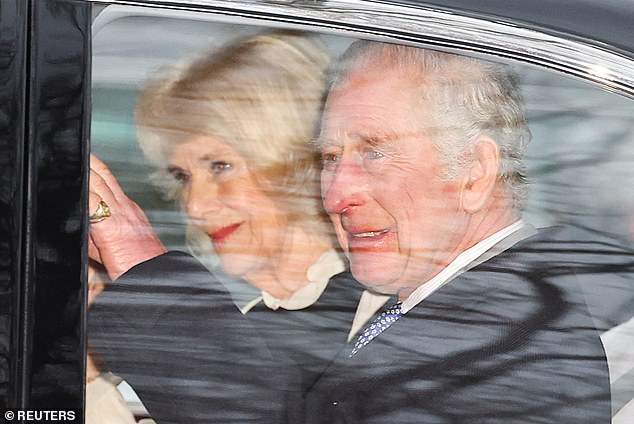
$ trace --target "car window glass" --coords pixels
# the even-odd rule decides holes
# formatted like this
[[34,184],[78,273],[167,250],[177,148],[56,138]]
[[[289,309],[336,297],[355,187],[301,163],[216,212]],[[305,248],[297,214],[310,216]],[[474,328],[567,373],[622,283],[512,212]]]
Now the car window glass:
[[[218,51],[234,42],[263,33],[280,31],[279,24],[274,27],[211,19],[205,15],[154,14],[124,7],[116,9],[117,19],[108,18],[108,7],[95,21],[92,64],[92,120],[91,151],[108,166],[126,194],[141,207],[167,250],[185,252],[197,258],[210,274],[191,284],[204,293],[205,278],[222,281],[236,306],[248,316],[259,307],[280,308],[292,316],[292,308],[231,272],[245,265],[238,251],[228,263],[213,253],[214,245],[221,250],[244,224],[234,216],[246,216],[249,210],[235,207],[225,216],[227,206],[242,196],[249,199],[251,209],[296,205],[297,189],[285,189],[285,201],[269,206],[270,194],[288,181],[276,179],[278,186],[271,188],[261,181],[271,181],[266,169],[257,166],[269,152],[251,149],[252,157],[246,157],[239,144],[228,149],[224,143],[188,134],[181,136],[189,148],[170,156],[170,165],[159,171],[139,144],[135,114],[140,94],[156,75]],[[578,276],[583,291],[578,301],[587,303],[591,321],[601,335],[609,357],[611,386],[621,388],[632,371],[634,360],[626,347],[631,342],[632,280],[631,250],[634,237],[634,105],[631,99],[601,89],[585,81],[517,62],[509,64],[519,76],[531,137],[525,156],[529,196],[522,213],[524,221],[538,228],[555,226],[569,229],[576,238],[561,245],[561,264],[585,269]],[[166,391],[181,384],[192,386],[179,401],[194,405],[209,394],[204,387],[205,373],[190,381],[178,373],[178,365],[163,371],[155,365],[165,359],[154,350],[162,344],[130,323],[127,335],[108,334],[115,339],[100,343],[107,346],[105,357],[118,350],[144,352],[147,360],[136,365],[133,377],[159,391],[163,383]],[[103,414],[117,414],[130,420],[153,415],[144,409],[145,399],[136,397],[134,384],[124,380],[97,352],[89,350],[95,355],[91,377],[99,376],[101,387],[88,383],[87,415],[95,419]],[[204,196],[211,190],[222,190],[225,177],[239,182],[218,215],[225,221],[207,225],[203,231],[191,232],[194,206],[182,201],[183,189],[193,196],[194,180],[200,171],[189,158],[212,145],[224,153],[214,160],[208,159],[205,181],[214,181],[214,185],[200,186]],[[196,363],[209,347],[206,342],[187,344],[196,339],[186,331],[197,326],[175,322],[174,345],[164,348],[180,361]],[[340,318],[349,322],[336,324],[338,329],[345,328],[342,344],[355,342],[359,331],[383,306],[389,297],[374,294],[359,322],[353,325],[354,307],[359,301],[363,288],[358,285],[359,296],[346,302],[353,305],[353,313]],[[162,289],[150,288],[142,304],[128,304],[125,295],[115,299],[142,314],[150,314],[156,326],[169,325],[160,319],[165,300],[160,294]],[[312,33],[333,61],[354,41],[350,36]],[[626,391],[613,390],[612,413],[617,414],[631,400]],[[297,343],[285,347],[290,351],[307,349],[289,316],[287,341],[295,336]],[[325,149],[320,161],[325,168],[338,159],[339,150]],[[238,396],[232,387],[235,381],[227,381],[226,404],[229,411]],[[300,201],[321,201],[317,192],[299,195]],[[169,196],[162,178],[168,178],[179,194]],[[363,227],[356,232],[374,238],[378,229]],[[264,250],[279,233],[265,231]],[[184,294],[168,285],[176,304]],[[278,215],[272,214],[266,228],[276,228]],[[119,388],[114,401],[105,396],[113,387]],[[309,369],[316,382],[323,368]],[[328,145],[316,129],[311,138]],[[340,247],[333,241],[333,255],[342,257]],[[363,149],[363,161],[377,158]],[[299,161],[294,165],[299,173],[306,165]],[[259,119],[244,111],[243,120]],[[108,286],[107,276],[93,279]],[[317,346],[310,351],[317,357],[323,353]],[[334,241],[336,233],[328,226],[328,236]],[[348,262],[341,258],[341,272],[348,267]],[[258,246],[257,237],[244,245]],[[243,361],[243,355],[236,354],[234,361]],[[316,147],[307,140],[307,150]],[[317,119],[314,126],[327,125]],[[244,350],[253,347],[246,340]],[[493,62],[502,62],[494,57],[487,58]],[[296,307],[303,310],[311,304]]]

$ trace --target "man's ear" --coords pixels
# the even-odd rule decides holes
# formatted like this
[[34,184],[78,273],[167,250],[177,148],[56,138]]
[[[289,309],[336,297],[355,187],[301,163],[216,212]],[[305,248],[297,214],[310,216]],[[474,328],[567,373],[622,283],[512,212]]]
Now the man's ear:
[[487,206],[492,201],[500,167],[499,160],[499,148],[496,142],[488,136],[480,136],[474,146],[474,160],[463,177],[461,188],[461,204],[464,211],[468,213],[475,213]]

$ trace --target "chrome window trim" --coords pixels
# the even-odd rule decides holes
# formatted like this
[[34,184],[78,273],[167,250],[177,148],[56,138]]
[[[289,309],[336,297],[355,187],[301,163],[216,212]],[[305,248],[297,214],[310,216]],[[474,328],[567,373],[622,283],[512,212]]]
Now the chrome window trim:
[[174,10],[208,12],[212,16],[230,18],[247,18],[281,23],[300,29],[310,30],[318,28],[324,32],[388,41],[442,48],[450,51],[501,58],[542,67],[590,81],[608,90],[634,99],[634,60],[624,53],[593,41],[561,34],[551,33],[542,29],[523,27],[516,24],[478,17],[474,17],[423,6],[400,5],[383,1],[361,0],[254,0],[250,1],[236,0],[111,0],[110,4],[159,7]]

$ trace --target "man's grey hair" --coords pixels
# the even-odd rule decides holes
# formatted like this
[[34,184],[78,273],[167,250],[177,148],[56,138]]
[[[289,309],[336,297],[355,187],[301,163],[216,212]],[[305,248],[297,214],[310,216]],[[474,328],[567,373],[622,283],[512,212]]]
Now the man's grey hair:
[[353,43],[343,55],[331,72],[330,89],[336,89],[338,85],[345,83],[350,72],[376,66],[411,73],[413,80],[420,88],[413,93],[413,107],[420,107],[420,121],[426,132],[432,135],[443,162],[443,179],[453,180],[462,176],[474,159],[475,145],[480,136],[485,135],[496,141],[500,151],[500,162],[499,179],[504,185],[514,207],[521,210],[528,195],[528,188],[523,161],[523,156],[530,138],[518,77],[509,66],[465,56],[407,46],[361,40]]

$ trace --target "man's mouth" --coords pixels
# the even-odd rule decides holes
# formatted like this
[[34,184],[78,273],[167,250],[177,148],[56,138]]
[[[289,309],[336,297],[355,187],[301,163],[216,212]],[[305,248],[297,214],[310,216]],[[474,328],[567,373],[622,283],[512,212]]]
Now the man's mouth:
[[243,223],[236,223],[221,228],[213,232],[209,233],[209,235],[215,245],[221,244],[240,227]]
[[371,231],[356,233],[351,233],[352,238],[366,238],[378,236],[386,233],[389,231],[386,229],[382,230],[376,231]]
[[389,229],[384,229],[382,230],[355,231],[349,232],[348,247],[351,252],[359,253],[365,251],[372,252],[383,249],[388,237],[391,233]]
[[358,253],[365,252],[374,252],[382,250],[385,248],[385,244],[391,232],[388,228],[383,230],[353,231],[348,232],[348,249],[352,252]]

